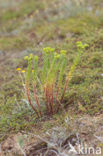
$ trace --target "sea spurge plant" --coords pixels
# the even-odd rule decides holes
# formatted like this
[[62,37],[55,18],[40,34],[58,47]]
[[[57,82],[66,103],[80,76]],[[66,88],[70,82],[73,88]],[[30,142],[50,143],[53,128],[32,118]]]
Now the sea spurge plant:
[[[83,44],[80,41],[76,43],[77,45],[78,54],[77,54],[75,58],[72,66],[68,74],[65,74],[68,66],[67,65],[68,63],[67,54],[66,50],[61,50],[60,52],[56,52],[54,48],[50,48],[50,47],[43,48],[42,59],[42,64],[41,62],[39,67],[38,63],[39,65],[39,57],[32,54],[28,55],[30,56],[25,56],[25,58],[28,62],[27,71],[26,69],[25,76],[26,74],[25,81],[25,86],[27,98],[30,105],[37,115],[39,117],[41,117],[43,113],[42,110],[43,105],[45,104],[47,113],[52,114],[57,112],[61,107],[63,103],[64,96],[69,83],[71,79],[76,67],[80,60],[81,55],[86,47],[88,46],[87,44]],[[22,70],[18,68],[17,71]],[[34,107],[34,100],[36,104]],[[34,98],[34,99],[32,98],[33,96]]]
[[66,90],[68,86],[68,84],[72,77],[73,73],[74,72],[76,67],[78,64],[80,60],[80,58],[82,54],[83,53],[85,48],[89,46],[88,44],[84,44],[80,41],[79,41],[75,44],[77,45],[77,49],[78,53],[75,59],[74,60],[73,64],[67,76],[66,81],[64,86],[63,93],[61,97],[61,103],[62,103],[65,93]]

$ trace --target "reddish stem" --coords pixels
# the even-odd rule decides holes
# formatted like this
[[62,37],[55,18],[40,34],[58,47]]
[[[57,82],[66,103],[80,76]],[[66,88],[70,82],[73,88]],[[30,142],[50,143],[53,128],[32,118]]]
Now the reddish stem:
[[49,113],[49,106],[48,101],[47,88],[45,86],[44,91],[46,99],[46,104],[47,110]]
[[29,94],[29,88],[27,83],[26,85],[26,93],[28,101],[30,105],[37,115],[39,117],[38,113],[36,109],[32,104]]
[[52,109],[51,100],[51,95],[50,88],[48,86],[47,95],[48,99],[48,103],[50,107],[50,113],[52,113]]
[[36,103],[37,104],[40,115],[41,117],[42,115],[41,110],[38,98],[36,88],[35,84],[34,87],[34,96]]
[[57,103],[59,92],[59,87],[58,87],[56,92],[55,103],[55,114],[57,111]]
[[63,94],[62,94],[60,102],[62,103],[62,102],[64,98],[65,92],[66,90],[70,79],[68,78],[65,83],[64,89],[63,90]]
[[49,98],[50,100],[49,101],[51,109],[51,113],[53,113],[53,84],[50,89]]
[[63,110],[63,106],[59,100],[57,99],[58,104],[57,107],[55,114],[56,113],[57,113],[59,109],[60,106]]
[[53,95],[54,97],[53,92],[53,90],[54,88],[52,84],[52,93],[51,98],[52,110],[53,108],[53,99],[54,101]]

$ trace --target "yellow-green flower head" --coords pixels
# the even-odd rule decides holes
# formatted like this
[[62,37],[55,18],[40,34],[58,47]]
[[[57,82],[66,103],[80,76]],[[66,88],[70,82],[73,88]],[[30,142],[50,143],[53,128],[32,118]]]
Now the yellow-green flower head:
[[83,48],[90,46],[88,44],[84,44],[80,41],[79,41],[77,42],[76,43],[78,48],[85,49]]
[[77,42],[77,47],[81,49],[84,49],[84,46],[82,42]]
[[66,50],[61,50],[60,53],[65,56],[67,52]]
[[56,52],[55,51],[54,56],[57,56],[59,54]]
[[24,59],[27,60],[28,60],[28,56],[25,56]]
[[50,49],[50,47],[45,47],[47,48],[43,48],[43,50],[45,53],[49,53]]
[[32,52],[29,56],[32,60],[33,56],[33,55]]
[[28,60],[32,60],[33,58],[33,54],[31,53],[28,58]]
[[37,61],[38,61],[38,56],[36,56],[38,55],[34,56],[34,60]]
[[55,48],[51,48],[50,51],[50,52],[54,52],[55,50]]
[[82,42],[81,41],[77,41],[76,44],[78,45],[82,45]]
[[88,44],[84,44],[84,47],[89,47],[89,45]]
[[46,53],[54,52],[55,50],[55,48],[47,47],[42,49],[44,50],[43,51]]
[[46,50],[46,48],[43,48],[44,53]]
[[54,55],[55,58],[59,59],[60,58],[60,54],[59,54],[55,52]]

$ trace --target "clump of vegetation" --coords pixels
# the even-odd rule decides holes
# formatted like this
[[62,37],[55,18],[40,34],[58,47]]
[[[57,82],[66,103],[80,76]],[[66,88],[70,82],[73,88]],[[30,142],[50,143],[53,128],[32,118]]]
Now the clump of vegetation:
[[[28,55],[30,56],[25,56],[25,58],[28,62],[28,65],[27,70],[25,76],[25,84],[26,94],[28,101],[30,105],[37,115],[38,117],[40,116],[41,118],[42,114],[41,105],[45,100],[46,108],[48,114],[53,114],[57,112],[62,106],[65,93],[68,86],[68,84],[71,79],[76,67],[80,60],[80,57],[84,50],[88,45],[86,44],[81,44],[83,43],[79,41],[77,44],[78,53],[68,74],[66,76],[65,74],[67,70],[68,66],[67,67],[68,62],[67,59],[66,50],[62,50],[59,52],[55,52],[55,49],[49,47],[43,48],[43,58],[41,66],[38,66],[39,58],[38,56],[33,56],[33,54]],[[35,100],[37,107],[34,106],[33,102]],[[16,69],[19,70],[20,70],[20,68]],[[25,72],[23,69],[22,72]]]

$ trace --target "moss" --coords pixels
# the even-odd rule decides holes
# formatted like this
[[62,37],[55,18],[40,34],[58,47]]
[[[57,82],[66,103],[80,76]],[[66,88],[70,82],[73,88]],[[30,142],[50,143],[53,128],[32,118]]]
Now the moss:
[[0,49],[3,50],[12,50],[16,49],[21,50],[25,49],[27,46],[31,46],[33,44],[25,37],[18,36],[16,37],[4,37],[0,38]]
[[44,9],[44,3],[40,3],[42,2],[39,0],[38,2],[31,0],[29,2],[29,4],[27,0],[26,0],[20,4],[18,8],[14,9],[10,9],[5,11],[2,15],[2,16],[1,20],[6,21],[8,20],[12,20],[16,18],[20,18],[24,17],[24,16],[36,11],[37,7],[39,9]]

